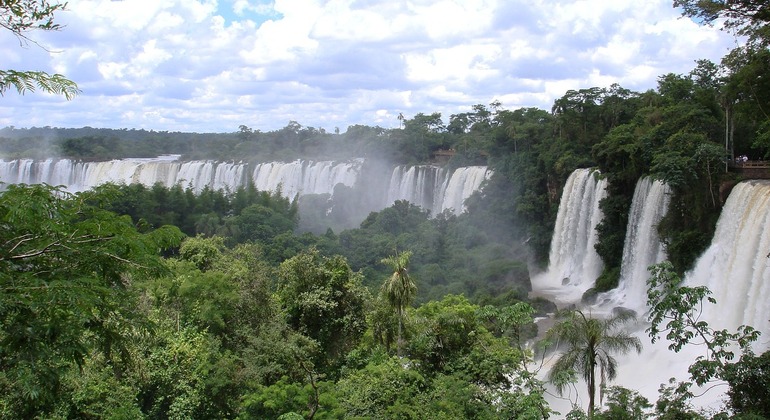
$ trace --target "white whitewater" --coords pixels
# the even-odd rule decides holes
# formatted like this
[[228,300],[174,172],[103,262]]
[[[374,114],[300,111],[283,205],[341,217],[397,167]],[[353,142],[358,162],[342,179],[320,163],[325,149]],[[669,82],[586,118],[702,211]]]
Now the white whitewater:
[[273,162],[256,165],[254,170],[249,176],[247,164],[241,163],[205,161],[178,162],[176,156],[165,156],[154,159],[124,159],[99,162],[83,162],[66,159],[51,159],[36,161],[25,159],[0,162],[0,181],[9,184],[30,184],[45,183],[53,185],[62,185],[72,192],[82,191],[109,182],[122,184],[139,183],[149,186],[159,183],[167,187],[178,185],[189,187],[198,193],[205,188],[217,190],[223,189],[232,191],[244,185],[250,175],[258,189],[268,191],[282,191],[285,197],[293,197],[297,194],[316,194],[331,193],[337,184],[352,186],[356,181],[361,162],[346,162],[342,163],[302,161],[288,162]]
[[444,178],[441,168],[435,166],[425,165],[420,165],[416,166],[397,166],[392,172],[389,184],[386,205],[390,205],[398,200],[405,200],[422,208],[429,210],[434,214],[434,198],[438,186],[439,180]]
[[190,187],[197,193],[207,187],[215,189],[234,189],[244,184],[243,172],[245,165],[238,163],[220,163],[209,161],[177,162],[178,156],[162,156],[154,159],[124,159],[99,162],[84,162],[65,159],[49,159],[42,161],[26,160],[0,161],[0,182],[8,184],[33,184],[44,183],[52,185],[64,185],[69,192],[83,191],[108,182],[123,184],[139,183],[149,186],[159,183],[167,187],[178,185]]
[[458,168],[451,172],[436,166],[424,165],[416,166],[397,166],[392,173],[388,191],[387,206],[391,205],[395,200],[406,200],[412,203],[430,211],[434,216],[447,210],[458,216],[465,210],[465,201],[470,197],[472,193],[480,189],[482,184],[492,173],[484,166],[474,166]]
[[251,180],[258,190],[277,192],[293,200],[297,195],[318,194],[334,194],[334,189],[340,185],[353,188],[365,195],[360,201],[373,203],[365,212],[380,210],[398,200],[407,200],[429,211],[435,215],[449,208],[458,215],[465,210],[464,201],[475,191],[480,189],[483,181],[491,174],[485,166],[462,167],[451,171],[432,165],[398,166],[391,171],[389,186],[374,187],[383,183],[361,176],[364,159],[358,159],[342,162],[297,160],[290,162],[268,162],[251,165],[232,162],[198,161],[180,162],[178,154],[149,159],[125,159],[97,162],[84,162],[67,159],[50,159],[38,161],[27,159],[0,161],[0,182],[7,184],[39,184],[61,185],[71,192],[83,191],[108,182],[123,184],[139,183],[148,186],[159,183],[166,187],[178,185],[199,192],[205,188],[234,191]]
[[[770,349],[770,258],[770,181],[742,181],[733,188],[721,212],[712,243],[696,262],[693,269],[685,275],[685,284],[689,286],[708,286],[717,304],[704,303],[702,318],[714,329],[727,329],[734,332],[739,325],[750,325],[763,333],[754,349],[758,354]],[[668,351],[666,338],[652,345],[645,333],[638,332],[645,346],[642,354],[620,358],[620,374],[617,382],[629,388],[637,389],[654,402],[657,398],[657,387],[671,376],[683,381],[689,377],[687,369],[698,357],[704,354],[701,346],[688,346],[679,353]],[[692,401],[697,406],[719,408],[725,397],[726,385],[695,392],[704,394]]]
[[297,160],[292,162],[270,162],[257,164],[252,175],[252,179],[256,188],[263,191],[281,191],[283,196],[293,198],[298,195],[313,194],[332,194],[335,187],[339,184],[351,187],[356,183],[362,162],[358,160],[350,162],[337,163],[329,161],[320,161],[316,162],[310,161]]
[[[696,262],[693,269],[685,275],[685,283],[690,286],[708,286],[717,304],[704,303],[702,317],[712,328],[734,330],[741,325],[751,325],[763,333],[754,350],[759,353],[770,349],[770,250],[770,181],[754,181],[741,182],[733,188],[721,212],[712,243]],[[701,346],[687,346],[679,354],[668,350],[665,336],[653,345],[644,330],[648,324],[641,317],[634,333],[644,344],[642,355],[630,354],[617,357],[619,363],[618,377],[613,383],[638,391],[652,402],[657,400],[659,387],[672,377],[680,381],[689,379],[688,367],[704,352]],[[618,294],[623,294],[625,305],[635,308],[644,308],[646,301],[646,274],[642,275],[637,269],[628,268],[626,273],[632,272],[619,287]],[[719,408],[724,400],[726,386],[708,387],[694,391],[699,396],[692,401],[695,406]],[[628,241],[626,252],[633,252],[636,246],[649,247],[648,259],[658,245],[642,244],[646,241],[658,241],[643,234],[640,238]],[[669,201],[659,198],[650,190],[647,201],[657,201],[661,207],[658,215],[649,216],[653,219],[661,217]],[[580,397],[578,403],[584,406],[587,402],[584,383],[579,383],[576,388]],[[563,412],[569,411],[569,404],[559,399],[551,401],[552,405]],[[643,232],[641,225],[636,228],[636,233]],[[649,209],[641,212],[656,213]],[[641,207],[653,206],[651,202]],[[579,298],[572,302],[579,304]]]
[[664,261],[666,257],[664,246],[658,234],[657,227],[660,221],[667,212],[670,201],[670,188],[661,182],[648,177],[643,177],[637,183],[635,189],[629,214],[622,259],[619,283],[617,288],[599,296],[596,304],[610,308],[620,306],[634,310],[641,315],[646,311],[646,283],[649,276],[648,266]]
[[705,285],[713,292],[712,297],[717,300],[717,305],[706,305],[704,315],[706,321],[716,328],[725,328],[733,330],[740,325],[750,325],[763,332],[763,342],[770,340],[770,254],[770,181],[755,181],[741,182],[733,188],[722,210],[711,245],[699,259],[692,271],[686,276],[686,282],[691,285]]
[[470,166],[456,169],[441,187],[434,202],[434,215],[447,210],[451,210],[456,214],[461,214],[465,209],[465,202],[475,191],[479,190],[482,184],[492,174],[485,166]]
[[596,227],[603,216],[598,204],[606,195],[607,180],[597,178],[598,171],[587,169],[578,169],[571,174],[564,187],[558,212],[550,250],[548,271],[532,277],[533,292],[550,296],[559,306],[578,302],[585,291],[593,286],[603,267],[601,260],[594,247],[598,238]]

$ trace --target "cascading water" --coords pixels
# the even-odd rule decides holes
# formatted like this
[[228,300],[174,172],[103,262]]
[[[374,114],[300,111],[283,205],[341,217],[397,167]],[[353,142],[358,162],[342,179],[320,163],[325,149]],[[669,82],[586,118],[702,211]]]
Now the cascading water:
[[[64,185],[71,192],[82,191],[107,182],[130,184],[139,183],[150,186],[158,182],[167,187],[179,184],[198,192],[207,187],[215,190],[226,189],[233,190],[246,184],[247,164],[241,163],[202,161],[177,162],[178,156],[166,156],[154,159],[125,159],[100,162],[82,162],[65,159],[48,159],[44,161],[23,160],[0,161],[0,181],[9,184],[25,184],[45,183],[53,185]],[[277,191],[281,187],[284,196],[293,197],[298,193],[309,194],[331,193],[337,184],[352,185],[356,182],[360,162],[347,163],[297,161],[289,163],[277,162],[256,165],[252,177],[259,190]]]
[[566,183],[562,195],[550,250],[549,265],[547,271],[533,277],[532,284],[534,293],[547,295],[559,304],[569,304],[578,302],[583,294],[593,286],[595,280],[601,273],[603,265],[593,246],[597,243],[596,227],[603,217],[598,203],[606,196],[606,180],[597,178],[598,171],[588,169],[578,169],[571,174]]
[[[292,199],[298,195],[321,194],[333,196],[336,186],[354,187],[363,196],[356,199],[364,215],[390,205],[397,200],[407,200],[429,211],[435,215],[449,208],[459,215],[464,209],[464,200],[477,190],[490,173],[485,166],[460,167],[453,171],[430,165],[388,167],[390,178],[389,186],[361,175],[365,160],[360,159],[343,162],[298,160],[291,162],[270,162],[251,165],[242,163],[204,161],[180,162],[178,154],[150,159],[125,159],[100,162],[84,162],[65,159],[48,159],[40,162],[28,159],[0,161],[0,182],[8,184],[29,184],[44,183],[64,186],[70,192],[83,191],[107,182],[128,184],[137,183],[149,186],[159,183],[167,187],[178,185],[199,192],[207,187],[216,190],[224,189],[232,191],[244,185],[250,178],[258,190],[278,192]],[[350,221],[354,227],[359,221]]]
[[[758,354],[770,348],[770,253],[770,181],[744,181],[733,188],[722,210],[712,243],[696,262],[694,268],[685,275],[685,284],[691,286],[708,286],[717,304],[704,303],[702,317],[712,328],[734,330],[741,325],[750,325],[763,333],[754,349]],[[689,345],[677,354],[669,350],[665,336],[653,344],[645,331],[648,324],[641,317],[632,332],[642,341],[644,347],[641,355],[631,354],[618,356],[618,377],[613,383],[639,392],[650,401],[657,401],[659,387],[672,377],[680,381],[689,379],[688,367],[699,357],[705,355],[702,346]],[[658,260],[663,257],[652,258],[659,246],[658,238],[646,235],[665,212],[668,205],[664,186],[652,182],[646,200],[635,200],[632,212],[639,211],[639,218],[630,215],[629,224],[634,219],[638,220],[636,227],[629,226],[624,254],[638,252],[647,254],[644,258],[624,259],[624,277],[616,293],[623,296],[624,307],[644,308],[646,303],[646,279],[650,276],[641,272],[642,259]],[[695,406],[717,408],[721,406],[727,387],[710,384],[701,389],[693,390],[698,396],[691,401]],[[562,412],[569,411],[569,403],[554,398],[551,406]],[[584,201],[590,202],[594,200],[592,191],[585,191]],[[582,395],[584,387],[582,383],[577,385],[578,393]],[[560,207],[573,205],[563,198]],[[551,258],[560,258],[559,254],[552,253]],[[587,214],[582,216],[587,219],[582,224],[589,224]],[[557,289],[552,296],[562,296]],[[637,190],[647,188],[638,184]],[[579,297],[571,302],[579,304]]]
[[484,166],[461,167],[449,172],[442,168],[434,166],[422,165],[418,166],[397,166],[392,173],[388,193],[387,206],[398,200],[406,200],[425,209],[430,210],[432,215],[436,215],[446,210],[450,210],[453,214],[460,215],[465,209],[464,202],[474,192],[480,189],[481,185],[490,175],[490,171]]
[[468,198],[481,187],[481,185],[491,174],[486,166],[471,166],[456,169],[446,180],[442,185],[435,196],[433,208],[435,214],[451,209],[457,215],[461,214],[465,209],[464,202]]
[[324,161],[318,162],[297,160],[292,162],[270,162],[257,164],[253,172],[252,179],[256,188],[263,191],[281,191],[283,196],[293,198],[299,194],[332,194],[335,186],[341,184],[351,187],[356,183],[362,161],[339,163]]
[[704,309],[704,319],[716,328],[725,328],[733,330],[740,325],[750,325],[764,333],[763,341],[767,343],[770,338],[770,286],[770,182],[755,180],[740,183],[733,188],[722,210],[711,245],[698,260],[692,271],[687,274],[686,283],[692,285],[705,285],[712,291],[712,297],[717,300],[717,305],[706,305]]
[[629,214],[623,253],[619,283],[617,288],[599,296],[596,304],[610,309],[619,306],[634,310],[641,314],[645,312],[646,302],[646,282],[649,277],[648,266],[664,261],[666,257],[664,247],[657,233],[657,226],[660,221],[667,211],[670,200],[670,188],[661,182],[648,177],[643,177],[638,181],[635,189]]
[[222,163],[208,161],[176,162],[177,156],[163,156],[155,159],[125,159],[100,162],[83,162],[66,159],[49,159],[42,161],[23,160],[7,161],[0,161],[0,181],[9,184],[24,183],[28,184],[45,183],[52,185],[62,185],[72,192],[83,191],[108,182],[128,184],[139,183],[150,186],[158,182],[167,187],[179,184],[185,187],[189,186],[197,193],[207,186],[214,189],[225,188],[234,189],[242,185],[244,179],[242,175],[244,164]]
[[386,205],[390,205],[397,200],[405,200],[424,209],[430,210],[433,215],[434,205],[434,197],[437,188],[438,180],[443,178],[441,168],[434,166],[420,165],[418,166],[397,166],[392,173],[388,189],[388,196]]

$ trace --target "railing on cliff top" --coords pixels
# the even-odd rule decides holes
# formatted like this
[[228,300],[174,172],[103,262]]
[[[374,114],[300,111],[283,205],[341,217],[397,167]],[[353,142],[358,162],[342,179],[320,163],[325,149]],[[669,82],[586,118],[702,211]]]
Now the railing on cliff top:
[[770,161],[765,161],[761,160],[757,161],[751,160],[744,161],[730,162],[729,169],[732,172],[742,175],[747,178],[760,179],[770,179]]

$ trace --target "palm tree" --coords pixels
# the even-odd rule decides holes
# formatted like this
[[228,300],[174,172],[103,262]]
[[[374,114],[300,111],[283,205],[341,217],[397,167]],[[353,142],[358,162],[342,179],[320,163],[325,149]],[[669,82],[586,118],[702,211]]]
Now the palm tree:
[[601,386],[604,387],[607,381],[615,379],[617,372],[617,362],[613,356],[614,353],[624,354],[634,349],[637,353],[641,352],[642,346],[639,338],[631,336],[625,331],[618,328],[635,317],[631,311],[623,311],[605,319],[587,317],[583,312],[576,310],[568,313],[565,319],[558,323],[549,331],[548,335],[557,345],[564,344],[564,350],[555,363],[548,374],[549,380],[555,384],[557,391],[561,394],[568,383],[557,379],[567,373],[573,372],[581,375],[587,384],[589,395],[588,415],[589,419],[593,417],[596,388],[596,367],[600,372]]
[[404,314],[405,310],[412,302],[416,293],[417,289],[416,285],[410,277],[408,273],[408,265],[412,254],[410,251],[406,251],[383,259],[382,263],[392,267],[394,273],[382,284],[382,292],[386,298],[389,305],[396,313],[398,317],[397,354],[400,357],[402,353],[402,334]]

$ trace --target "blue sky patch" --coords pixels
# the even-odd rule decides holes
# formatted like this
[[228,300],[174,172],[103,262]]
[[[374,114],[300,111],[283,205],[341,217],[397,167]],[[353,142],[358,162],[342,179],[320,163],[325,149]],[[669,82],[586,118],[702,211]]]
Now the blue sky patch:
[[233,22],[250,20],[259,26],[266,21],[271,20],[278,20],[284,16],[275,10],[273,1],[269,0],[236,1],[232,0],[221,0],[218,4],[217,14],[221,16],[225,19],[225,24],[229,26]]

